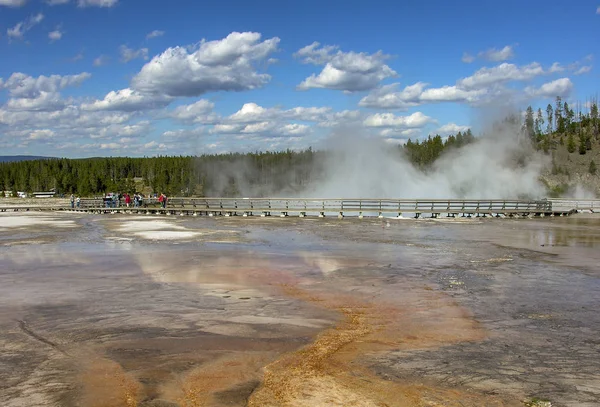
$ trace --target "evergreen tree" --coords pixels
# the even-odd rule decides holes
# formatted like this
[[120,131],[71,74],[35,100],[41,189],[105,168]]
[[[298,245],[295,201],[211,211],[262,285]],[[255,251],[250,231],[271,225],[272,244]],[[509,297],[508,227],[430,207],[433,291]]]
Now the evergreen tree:
[[525,119],[525,127],[526,133],[530,140],[534,141],[535,140],[535,136],[534,117],[533,110],[531,106],[528,106],[526,110]]
[[586,154],[586,147],[585,138],[582,133],[579,137],[579,154],[583,155]]
[[541,108],[538,108],[535,124],[535,130],[538,140],[539,140],[543,133],[543,129],[542,128],[544,124],[544,120]]
[[567,150],[570,154],[571,153],[575,152],[576,148],[575,142],[573,134],[569,134],[567,138]]
[[551,104],[548,104],[546,109],[547,117],[547,131],[546,129],[547,134],[548,134],[552,133],[553,127],[552,122],[553,124],[553,108]]
[[597,171],[596,165],[594,161],[595,160],[591,160],[589,165],[589,169],[588,170],[591,175],[596,175],[596,171]]
[[559,133],[564,133],[564,126],[563,109],[562,100],[560,96],[556,96],[556,105],[554,113],[555,117],[556,125],[556,131]]

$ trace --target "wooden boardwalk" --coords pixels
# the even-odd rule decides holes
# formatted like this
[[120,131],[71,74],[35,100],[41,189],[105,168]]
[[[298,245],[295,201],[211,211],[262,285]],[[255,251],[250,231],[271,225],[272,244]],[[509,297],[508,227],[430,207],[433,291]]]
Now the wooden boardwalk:
[[117,207],[107,207],[103,199],[81,199],[80,207],[75,208],[56,206],[12,206],[0,207],[0,211],[74,211],[101,214],[108,213],[155,214],[204,216],[296,216],[303,217],[307,216],[370,217],[411,216],[418,217],[427,214],[432,217],[447,216],[451,217],[462,216],[486,216],[519,217],[566,216],[583,210],[596,211],[600,210],[600,200],[556,200],[552,199],[534,200],[471,200],[449,199],[361,199],[271,198],[175,198],[169,198],[167,208],[161,208],[156,199],[145,199],[141,207],[127,207],[123,204]]

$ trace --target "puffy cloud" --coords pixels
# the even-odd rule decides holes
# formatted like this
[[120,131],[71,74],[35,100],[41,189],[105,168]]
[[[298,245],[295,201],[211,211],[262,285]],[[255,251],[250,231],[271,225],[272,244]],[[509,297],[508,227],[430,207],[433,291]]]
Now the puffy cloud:
[[408,116],[397,116],[391,113],[379,113],[368,116],[363,123],[367,127],[383,127],[406,128],[419,128],[431,123],[435,123],[434,119],[425,115],[421,112],[416,112]]
[[91,103],[82,104],[81,108],[84,110],[95,111],[99,110],[132,112],[137,111],[161,108],[167,106],[172,100],[172,98],[161,95],[144,94],[130,88],[126,88],[121,90],[109,92],[102,100],[98,100]]
[[0,0],[0,6],[15,7],[15,8],[24,6],[26,4],[28,0]]
[[10,98],[4,107],[8,110],[15,111],[54,111],[63,109],[66,105],[66,102],[62,99],[58,93],[41,91],[35,98]]
[[121,61],[125,63],[135,59],[140,58],[144,60],[148,60],[148,48],[143,48],[136,50],[129,48],[125,45],[120,45],[119,50],[121,57]]
[[405,109],[427,103],[450,102],[457,102],[474,103],[487,94],[487,90],[483,89],[476,89],[470,90],[462,89],[456,86],[446,86],[439,88],[427,88],[428,84],[423,82],[418,82],[414,84],[407,86],[401,91],[396,91],[398,84],[387,85],[375,90],[360,100],[359,105],[364,107],[398,109]]
[[214,103],[204,99],[201,99],[191,104],[179,106],[172,111],[170,115],[173,119],[183,122],[192,123],[213,123],[218,120],[218,116],[213,111]]
[[[483,59],[488,61],[497,62],[505,61],[514,58],[514,50],[512,46],[508,45],[501,49],[491,48],[485,51],[482,51],[477,54],[477,58]],[[461,60],[465,63],[470,63],[474,62],[476,58],[474,55],[464,52]]]
[[320,43],[316,42],[302,48],[294,54],[298,58],[305,64],[326,65],[318,75],[313,74],[298,85],[298,89],[305,90],[312,88],[326,88],[351,92],[368,90],[374,88],[384,79],[397,76],[397,73],[384,63],[390,56],[379,51],[373,54],[350,52],[343,52],[336,46],[326,46],[320,47]]
[[70,0],[48,0],[44,1],[49,5],[52,6],[57,5],[61,5],[66,4],[70,2]]
[[330,107],[297,107],[285,110],[278,108],[265,108],[260,106],[255,103],[245,103],[239,111],[223,119],[223,122],[231,125],[240,124],[249,124],[261,122],[276,122],[280,123],[288,120],[312,122],[316,123],[321,127],[334,127],[342,123],[347,123],[355,121],[359,119],[361,115],[359,111],[353,111],[347,110],[338,112],[334,112]]
[[55,30],[48,33],[48,37],[52,42],[60,40],[64,34],[63,30],[62,32],[59,26]]
[[539,87],[540,88],[528,87],[525,90],[526,94],[532,97],[549,98],[553,98],[557,96],[563,97],[569,95],[573,88],[573,84],[570,79],[565,77],[544,84]]
[[215,124],[210,131],[211,133],[222,134],[226,134],[237,133],[245,127],[243,125],[227,124]]
[[263,122],[246,124],[241,130],[241,133],[265,133],[269,132],[275,128],[276,124],[277,123],[267,121]]
[[105,65],[110,61],[110,57],[103,55],[102,55],[93,60],[93,65],[96,66],[100,66]]
[[554,62],[550,68],[548,70],[549,73],[555,73],[562,72],[566,69],[560,63],[556,62]]
[[444,86],[440,88],[430,88],[425,90],[420,96],[420,100],[423,102],[474,102],[487,93],[486,89],[470,90],[461,89],[456,86]]
[[480,57],[489,61],[499,62],[500,61],[505,61],[514,57],[514,51],[512,47],[508,45],[500,49],[492,48],[485,51],[479,53]]
[[171,96],[197,96],[213,91],[241,91],[259,88],[270,80],[270,75],[258,73],[254,65],[263,61],[271,54],[276,51],[280,40],[276,37],[260,42],[261,34],[252,32],[233,32],[223,39],[214,41],[202,40],[198,46],[192,48],[188,47],[181,47],[169,48],[161,54],[151,59],[132,80],[132,87],[140,91],[165,94]]
[[309,134],[311,130],[310,126],[302,124],[291,123],[283,126],[279,129],[280,134],[284,136],[303,136]]
[[459,132],[464,132],[466,131],[471,127],[462,125],[458,125],[452,122],[451,122],[444,125],[437,129],[437,133],[444,135],[446,135],[455,134]]
[[151,39],[163,36],[165,33],[164,31],[158,30],[154,30],[146,35],[146,39]]
[[74,86],[79,86],[82,82],[91,77],[91,74],[85,72],[75,75],[64,75],[66,76],[56,75],[46,76],[42,75],[36,78],[19,72],[15,72],[3,83],[0,82],[0,89],[7,89],[12,97],[21,98],[36,98],[40,96],[41,92],[56,92],[67,87]]
[[294,55],[297,58],[301,58],[303,63],[309,64],[319,65],[323,65],[330,61],[332,56],[332,52],[336,51],[340,48],[336,46],[324,46],[320,47],[320,43],[316,41],[304,47],[297,51]]
[[42,21],[43,21],[44,17],[43,13],[39,13],[30,17],[22,22],[17,23],[13,28],[7,28],[7,36],[12,39],[23,39],[24,34]]
[[[479,105],[500,100],[505,101],[512,97],[518,97],[524,93],[504,86],[511,82],[526,82],[539,76],[552,74],[568,70],[578,74],[589,72],[592,66],[583,66],[578,62],[564,66],[556,62],[545,70],[539,63],[535,62],[527,65],[519,66],[508,63],[503,63],[497,66],[489,68],[485,67],[478,70],[472,75],[458,80],[455,85],[436,88],[429,88],[427,83],[420,82],[407,86],[402,90],[398,90],[398,84],[385,85],[374,90],[360,100],[359,105],[363,107],[393,109],[406,109],[428,103],[451,102],[466,103],[472,105]],[[526,95],[531,95],[532,91],[530,87]]]
[[542,67],[539,63],[535,62],[530,64],[522,66],[518,66],[508,63],[503,63],[495,67],[489,68],[485,67],[478,70],[471,76],[462,79],[457,82],[457,85],[466,89],[472,89],[481,88],[497,84],[504,83],[511,81],[523,81],[530,80],[545,73]]
[[260,106],[255,103],[245,103],[240,110],[233,114],[228,117],[228,120],[232,122],[249,123],[263,121],[268,119],[280,114],[280,110],[275,108],[269,109],[264,108]]

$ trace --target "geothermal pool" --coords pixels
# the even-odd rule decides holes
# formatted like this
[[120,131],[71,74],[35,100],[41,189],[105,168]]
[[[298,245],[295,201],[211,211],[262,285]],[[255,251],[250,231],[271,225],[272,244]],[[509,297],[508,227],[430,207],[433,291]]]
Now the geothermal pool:
[[182,406],[523,406],[525,402],[550,401],[552,406],[596,406],[600,404],[600,217],[581,214],[569,218],[537,219],[395,220],[363,219],[197,218],[107,215],[19,213],[0,215],[0,405],[8,407],[29,406]]

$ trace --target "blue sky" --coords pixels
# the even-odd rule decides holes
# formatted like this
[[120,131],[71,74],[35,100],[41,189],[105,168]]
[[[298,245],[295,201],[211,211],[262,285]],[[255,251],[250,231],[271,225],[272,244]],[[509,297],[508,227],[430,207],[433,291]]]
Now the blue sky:
[[600,1],[503,1],[501,5],[480,1],[415,1],[395,2],[309,1],[299,2],[265,1],[63,0],[0,0],[0,155],[25,154],[77,157],[105,155],[145,156],[316,147],[333,132],[354,131],[395,144],[437,133],[445,135],[472,127],[476,134],[490,112],[545,106],[558,95],[570,103],[582,103],[598,95],[600,79],[595,65],[600,35]]

